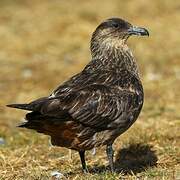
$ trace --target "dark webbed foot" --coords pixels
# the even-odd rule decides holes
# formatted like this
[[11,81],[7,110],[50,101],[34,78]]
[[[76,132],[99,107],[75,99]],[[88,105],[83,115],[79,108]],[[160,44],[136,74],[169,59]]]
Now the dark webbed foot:
[[113,145],[107,145],[106,150],[107,155],[109,163],[110,168],[112,173],[114,172],[114,167],[113,160],[114,152],[112,146]]
[[84,173],[88,173],[88,171],[85,160],[85,151],[79,151],[80,159],[81,159],[82,167]]

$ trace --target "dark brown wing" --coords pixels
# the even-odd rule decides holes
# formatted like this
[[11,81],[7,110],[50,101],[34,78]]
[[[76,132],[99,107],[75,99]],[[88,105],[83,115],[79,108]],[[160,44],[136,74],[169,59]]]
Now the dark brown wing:
[[61,118],[65,114],[70,115],[73,119],[73,120],[81,123],[85,126],[89,126],[100,130],[113,128],[117,128],[117,126],[123,126],[127,125],[127,122],[130,123],[135,120],[139,113],[142,106],[143,100],[143,96],[142,87],[138,79],[137,79],[132,75],[128,75],[124,72],[123,74],[125,78],[124,77],[122,81],[122,76],[118,78],[118,75],[111,72],[104,73],[102,72],[98,74],[87,75],[89,74],[82,74],[73,78],[68,82],[65,83],[61,86],[50,96],[49,100],[42,104],[40,112],[45,115]]
[[[133,75],[126,71],[118,73],[105,71],[102,71],[97,73],[93,72],[92,74],[88,72],[83,72],[73,77],[68,81],[63,84],[56,89],[50,97],[45,97],[28,104],[22,105],[23,109],[39,112],[46,117],[51,117],[59,119],[59,121],[67,121],[68,119],[63,117],[71,117],[70,119],[80,123],[86,126],[92,127],[99,130],[115,128],[128,125],[126,124],[134,121],[138,115],[142,106],[143,100],[143,93],[141,84],[139,80]],[[20,105],[16,105],[13,107],[20,107]]]
[[[120,127],[127,126],[127,121],[133,121],[134,117],[131,116],[135,114],[135,111],[139,112],[140,108],[139,99],[138,95],[134,93],[126,91],[121,91],[114,89],[109,90],[109,88],[105,86],[101,85],[91,85],[91,86],[78,92],[77,91],[76,97],[68,106],[66,102],[65,108],[68,109],[68,113],[73,117],[73,119],[81,123],[86,126],[88,126],[101,130],[106,129],[117,128],[118,125]],[[112,92],[114,91],[118,91],[116,93]]]

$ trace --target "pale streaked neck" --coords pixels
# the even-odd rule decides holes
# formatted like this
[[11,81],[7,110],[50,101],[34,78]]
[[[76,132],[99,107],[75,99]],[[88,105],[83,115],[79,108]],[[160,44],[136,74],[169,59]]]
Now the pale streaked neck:
[[91,48],[92,60],[97,59],[101,61],[107,69],[108,68],[114,67],[120,70],[126,69],[138,77],[139,77],[138,69],[136,61],[132,53],[132,52],[124,41],[117,41],[107,40],[102,43],[98,43],[98,41],[91,42]]

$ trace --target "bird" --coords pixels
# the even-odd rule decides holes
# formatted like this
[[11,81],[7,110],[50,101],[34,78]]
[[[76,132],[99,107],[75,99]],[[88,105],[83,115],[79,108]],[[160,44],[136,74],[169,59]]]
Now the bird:
[[47,97],[43,97],[29,103],[19,104],[9,104],[8,107],[30,111],[25,116],[25,122],[19,125],[19,127],[36,130],[38,132],[50,136],[52,145],[56,146],[65,147],[79,152],[82,169],[84,173],[88,172],[85,157],[85,151],[102,146],[106,146],[106,152],[111,173],[115,172],[114,161],[114,155],[113,144],[116,138],[118,137],[131,127],[138,117],[143,106],[144,96],[143,86],[140,77],[137,62],[130,48],[127,46],[127,39],[133,35],[142,36],[149,36],[149,32],[146,28],[135,26],[121,18],[115,17],[105,20],[99,24],[93,33],[90,43],[91,59],[81,72],[73,76],[63,83],[62,83],[51,93]]

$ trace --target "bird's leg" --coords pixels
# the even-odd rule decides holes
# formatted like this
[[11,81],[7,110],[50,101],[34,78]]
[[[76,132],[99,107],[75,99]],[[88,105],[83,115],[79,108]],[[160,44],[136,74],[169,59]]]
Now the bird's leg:
[[86,151],[82,150],[80,151],[79,152],[80,157],[81,161],[82,167],[84,173],[88,173],[88,171],[85,160],[85,152]]
[[107,144],[106,151],[109,163],[110,169],[111,167],[111,172],[114,172],[114,167],[113,160],[114,152],[112,146],[112,144],[108,145]]

